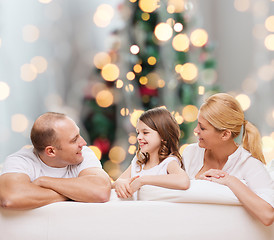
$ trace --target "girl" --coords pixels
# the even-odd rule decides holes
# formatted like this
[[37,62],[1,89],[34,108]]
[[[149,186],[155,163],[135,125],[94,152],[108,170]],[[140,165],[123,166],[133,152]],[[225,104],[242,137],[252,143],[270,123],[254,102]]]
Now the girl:
[[[198,124],[194,131],[197,135],[199,140],[198,144],[191,144],[183,151],[183,158],[186,171],[191,179],[199,179],[212,181],[225,185],[230,188],[249,213],[254,216],[266,225],[272,225],[274,218],[274,183],[264,166],[265,162],[260,143],[260,135],[257,128],[245,119],[243,110],[237,100],[228,94],[220,93],[209,97],[201,107],[198,116]],[[240,135],[241,129],[243,129],[242,146],[237,145],[234,139]],[[245,185],[242,181],[245,181]]]
[[182,168],[182,159],[178,151],[180,131],[179,127],[176,121],[169,111],[164,108],[158,107],[147,111],[142,114],[139,119],[136,126],[137,138],[139,144],[137,152],[130,165],[124,173],[112,184],[119,198],[129,198],[139,189],[144,185],[152,185],[169,188],[185,190],[189,188],[190,182],[188,176]]

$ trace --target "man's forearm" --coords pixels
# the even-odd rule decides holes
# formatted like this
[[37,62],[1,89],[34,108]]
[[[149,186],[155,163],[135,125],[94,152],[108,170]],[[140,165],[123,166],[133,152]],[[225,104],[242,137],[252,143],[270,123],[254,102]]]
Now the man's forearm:
[[108,201],[110,192],[110,184],[109,180],[101,176],[93,175],[86,175],[81,177],[71,178],[60,178],[42,177],[37,179],[35,183],[36,184],[42,187],[53,190],[73,200],[83,202],[103,202]]

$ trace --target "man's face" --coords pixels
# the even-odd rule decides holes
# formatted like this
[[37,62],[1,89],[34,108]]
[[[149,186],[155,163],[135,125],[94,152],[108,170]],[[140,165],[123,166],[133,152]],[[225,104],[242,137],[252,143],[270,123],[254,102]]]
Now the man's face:
[[57,164],[59,168],[60,167],[65,167],[68,165],[76,165],[82,162],[83,160],[82,152],[81,151],[83,146],[87,144],[85,140],[80,136],[80,131],[78,127],[72,119],[68,118],[65,118],[67,119],[57,121],[54,125],[54,128],[56,132],[58,140],[59,140],[58,149],[56,146],[55,149],[56,160],[55,164]]

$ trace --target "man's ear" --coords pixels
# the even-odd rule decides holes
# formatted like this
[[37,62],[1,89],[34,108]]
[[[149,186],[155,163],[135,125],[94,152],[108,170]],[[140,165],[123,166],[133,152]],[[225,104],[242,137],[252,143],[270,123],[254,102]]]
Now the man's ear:
[[47,146],[44,151],[45,151],[45,154],[50,157],[54,157],[55,155],[55,148],[52,146]]
[[222,132],[222,136],[221,136],[224,141],[229,140],[230,139],[232,134],[230,130],[225,130]]

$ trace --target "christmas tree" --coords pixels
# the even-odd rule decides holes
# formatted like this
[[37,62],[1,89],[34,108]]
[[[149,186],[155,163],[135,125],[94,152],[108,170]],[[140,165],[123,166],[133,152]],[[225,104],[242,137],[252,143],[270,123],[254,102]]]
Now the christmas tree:
[[142,111],[158,106],[165,106],[173,113],[181,129],[181,145],[192,142],[194,123],[197,118],[200,97],[207,95],[209,92],[218,90],[215,84],[216,77],[215,66],[215,61],[211,54],[213,49],[208,40],[208,33],[197,25],[197,17],[195,13],[195,7],[191,1],[175,0],[160,1],[156,0],[131,0],[119,5],[118,9],[125,20],[125,28],[114,31],[112,37],[114,39],[112,47],[108,53],[98,53],[95,57],[95,64],[98,71],[98,81],[91,81],[91,88],[85,99],[85,116],[84,123],[89,133],[90,140],[93,145],[98,147],[102,155],[101,160],[105,169],[115,180],[128,164],[136,150],[136,142],[135,124]]

